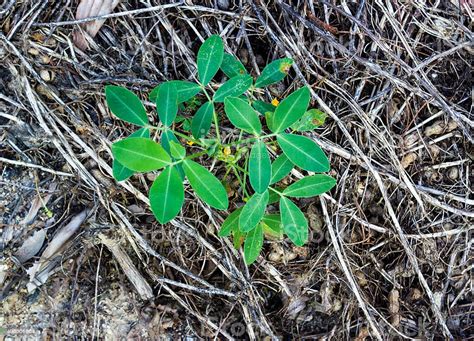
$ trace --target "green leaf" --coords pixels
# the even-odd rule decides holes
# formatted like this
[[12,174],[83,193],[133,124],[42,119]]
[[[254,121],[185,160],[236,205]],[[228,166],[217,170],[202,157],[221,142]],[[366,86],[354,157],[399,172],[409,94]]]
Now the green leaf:
[[285,154],[280,154],[274,161],[271,166],[271,179],[270,184],[273,184],[281,180],[287,176],[290,173],[294,166],[293,164],[288,158]]
[[265,118],[267,125],[268,128],[272,131],[273,131],[272,119],[274,114],[274,112],[270,112],[268,110],[265,114]]
[[221,69],[227,77],[231,78],[240,75],[246,74],[247,72],[244,66],[237,58],[230,54],[226,53],[224,53],[223,60],[221,67]]
[[179,144],[179,140],[176,137],[172,131],[173,130],[165,129],[167,130],[163,130],[161,136],[161,143],[163,147],[168,153],[170,156],[171,154],[170,142],[173,141]]
[[281,132],[289,127],[299,119],[303,116],[309,104],[310,98],[310,93],[308,87],[305,86],[298,90],[294,92],[287,97],[277,106],[273,115],[272,116],[272,121],[270,127],[273,132]]
[[[171,143],[173,142],[177,144],[179,144],[179,140],[177,138],[174,134],[172,130],[167,129],[162,132],[161,137],[161,144],[168,154],[168,155],[172,156],[171,153]],[[185,176],[182,166],[182,164],[178,164],[175,166],[181,177],[183,181]],[[172,158],[173,162],[177,159]]]
[[249,162],[249,177],[250,183],[253,189],[258,193],[262,193],[266,191],[270,183],[271,175],[271,163],[270,159],[265,143],[260,140],[253,145],[251,150]]
[[223,42],[221,37],[217,35],[212,35],[202,44],[198,52],[197,58],[197,62],[198,74],[200,80],[203,85],[207,85],[215,75],[219,69],[222,63],[224,52],[224,47]]
[[184,199],[184,189],[181,178],[175,167],[166,167],[155,180],[151,188],[149,194],[151,210],[157,219],[161,224],[165,224],[174,218],[180,212]]
[[296,246],[303,246],[307,242],[308,238],[308,223],[306,218],[301,210],[288,198],[282,197],[280,200],[280,208],[284,232],[293,242]]
[[117,142],[112,145],[112,152],[114,157],[122,164],[126,167],[134,171],[141,172],[147,172],[159,169],[164,167],[171,163],[171,158],[161,145],[147,138],[134,137],[132,138],[127,138]]
[[[174,85],[176,89],[177,95],[177,102],[182,103],[187,101],[196,95],[201,91],[201,87],[197,84],[193,82],[180,80],[173,80],[166,82]],[[152,89],[152,90],[149,94],[150,101],[155,102],[158,96],[158,92],[161,84]]]
[[256,228],[249,232],[245,240],[244,249],[244,255],[245,263],[248,265],[252,264],[258,257],[261,251],[263,244],[263,229],[261,225],[262,224],[258,224]]
[[259,77],[257,78],[255,86],[259,88],[281,81],[287,74],[294,61],[290,58],[282,58],[284,59],[279,59],[272,62],[266,66]]
[[183,159],[186,155],[186,150],[183,146],[178,143],[174,141],[170,141],[170,153],[173,158],[177,160]]
[[217,209],[224,210],[228,209],[228,201],[227,194],[225,189],[219,180],[204,167],[197,163],[189,159],[185,159],[183,162],[184,171],[188,179],[191,186],[199,198],[200,198],[210,206]]
[[232,231],[238,229],[238,227],[239,217],[242,210],[242,208],[241,208],[234,210],[224,221],[218,233],[218,236],[223,237],[225,237],[230,235]]
[[319,195],[328,191],[335,186],[336,180],[329,176],[322,174],[316,174],[318,175],[309,176],[302,179],[294,183],[285,189],[283,192],[283,195],[298,198],[307,198]]
[[323,125],[327,117],[325,113],[320,110],[316,109],[311,109],[306,111],[304,115],[298,121],[291,125],[291,129],[302,132],[307,131],[311,131],[320,126]]
[[255,109],[261,114],[264,115],[268,112],[274,112],[276,108],[276,107],[269,103],[258,100],[257,100],[252,103],[252,104]]
[[[117,159],[113,159],[113,168],[112,166],[113,173],[113,177],[118,181],[123,181],[127,179],[135,173],[134,171],[127,168],[120,163]],[[130,135],[129,137],[141,137],[150,138],[150,130],[147,128],[142,128]]]
[[182,127],[184,131],[188,131],[188,133],[191,129],[191,120],[186,118],[183,122],[183,123]]
[[123,87],[109,85],[105,87],[106,100],[109,108],[114,115],[123,120],[140,126],[144,126],[148,124],[148,118],[144,107],[141,101],[134,93]]
[[211,102],[207,102],[201,106],[193,117],[191,125],[191,129],[192,133],[195,138],[201,138],[207,134],[211,126],[213,117],[214,109],[214,104]]
[[330,167],[329,161],[324,153],[318,145],[313,141],[305,136],[289,134],[281,134],[277,136],[277,141],[285,154],[295,165],[307,171],[320,172],[324,172],[329,171]]
[[230,96],[238,97],[248,90],[252,84],[253,80],[250,75],[240,75],[232,78],[227,81],[221,86],[217,90],[214,95],[214,102],[218,103],[220,102],[224,102],[224,99]]
[[224,102],[224,109],[229,119],[233,125],[247,132],[257,135],[261,132],[262,127],[257,113],[247,102],[241,99],[234,97],[227,97]]
[[244,206],[241,214],[239,218],[239,229],[243,232],[247,232],[252,230],[259,223],[263,216],[265,212],[269,197],[268,191],[265,191],[263,194],[255,193]]
[[265,236],[266,235],[280,239],[283,237],[283,227],[280,214],[266,214],[262,219],[262,225]]
[[158,93],[156,104],[159,117],[165,126],[170,127],[176,117],[178,110],[177,94],[175,85],[170,82],[166,82],[162,84],[161,83]]
[[[272,190],[270,190],[269,193],[269,198],[268,205],[273,204],[279,201],[280,197],[280,194]],[[274,188],[280,192],[284,191],[283,190],[283,188],[279,187]]]

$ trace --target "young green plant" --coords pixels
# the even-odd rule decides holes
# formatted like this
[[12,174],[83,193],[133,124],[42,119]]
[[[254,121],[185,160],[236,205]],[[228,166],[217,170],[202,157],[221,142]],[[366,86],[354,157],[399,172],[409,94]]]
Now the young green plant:
[[[165,81],[152,90],[148,98],[156,103],[159,125],[152,126],[142,102],[134,93],[122,87],[110,85],[105,89],[107,103],[111,112],[121,119],[139,127],[136,132],[112,145],[113,161],[113,175],[117,181],[126,180],[136,172],[160,171],[149,190],[150,207],[158,222],[164,224],[175,218],[180,212],[185,199],[185,185],[189,184],[196,196],[212,208],[227,212],[229,208],[228,193],[221,180],[203,165],[213,160],[224,164],[226,171],[224,177],[232,173],[240,183],[243,206],[231,211],[219,230],[219,236],[226,237],[232,235],[235,247],[240,248],[244,244],[244,259],[247,264],[253,263],[258,257],[263,246],[264,237],[281,239],[286,235],[296,246],[303,246],[308,240],[308,223],[306,217],[293,199],[314,197],[328,191],[335,186],[336,180],[325,174],[331,168],[328,159],[316,142],[298,132],[313,130],[324,123],[326,115],[317,109],[309,109],[310,93],[308,87],[297,89],[275,106],[255,98],[261,89],[282,80],[290,70],[293,60],[286,58],[276,60],[267,65],[255,80],[237,58],[225,52],[222,39],[214,34],[201,45],[197,57],[197,78],[195,82],[180,80]],[[289,176],[294,167],[313,173],[286,186],[278,184]],[[236,139],[224,141],[221,132],[223,127],[229,128],[227,120],[237,129]],[[219,86],[211,83],[220,69],[228,79]],[[277,151],[276,144],[281,152],[272,162],[269,150]],[[184,117],[188,112],[195,112],[192,118]],[[280,213],[269,212],[277,207]],[[159,136],[159,142],[150,136]],[[232,206],[240,206],[235,201]]]

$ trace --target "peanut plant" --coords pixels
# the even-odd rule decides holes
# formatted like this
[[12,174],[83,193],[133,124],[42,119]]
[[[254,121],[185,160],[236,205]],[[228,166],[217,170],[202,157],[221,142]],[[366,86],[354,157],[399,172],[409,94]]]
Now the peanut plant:
[[[256,93],[262,93],[262,88],[280,81],[286,76],[294,61],[288,58],[276,60],[267,65],[255,80],[236,57],[224,52],[224,45],[220,36],[214,35],[207,39],[199,49],[197,57],[197,82],[178,80],[164,82],[150,92],[149,99],[156,103],[159,125],[152,126],[142,103],[136,95],[123,87],[108,85],[105,89],[107,103],[112,113],[122,120],[141,127],[138,131],[112,145],[113,161],[113,175],[117,181],[124,181],[136,172],[151,172],[160,170],[149,191],[151,210],[159,223],[164,224],[176,217],[181,210],[185,197],[184,182],[188,183],[197,197],[216,210],[229,211],[228,189],[224,184],[234,175],[240,186],[241,200],[234,200],[246,203],[228,215],[218,233],[222,238],[232,235],[234,247],[238,249],[244,244],[244,261],[249,265],[256,260],[262,248],[264,237],[281,239],[286,235],[296,246],[303,246],[308,240],[308,222],[303,213],[292,199],[313,197],[330,190],[336,183],[335,179],[325,174],[312,174],[328,172],[330,167],[327,157],[318,145],[310,139],[297,133],[312,130],[324,123],[325,114],[316,109],[307,110],[310,102],[310,92],[306,86],[296,90],[280,102],[267,103],[256,99]],[[313,173],[284,187],[280,182],[287,177],[294,167]],[[210,160],[224,165],[225,172],[221,181],[204,166]],[[216,89],[210,83],[220,69],[228,79]],[[223,138],[222,129],[229,126],[229,121],[237,130]],[[279,207],[279,213],[267,213],[268,206],[276,207],[277,202]],[[278,150],[280,154],[271,160]]]

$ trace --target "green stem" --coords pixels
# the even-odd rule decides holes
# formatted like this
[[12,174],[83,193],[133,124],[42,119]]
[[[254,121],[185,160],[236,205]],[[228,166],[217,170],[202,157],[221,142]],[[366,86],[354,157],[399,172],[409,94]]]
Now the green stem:
[[188,141],[190,141],[200,146],[205,146],[204,144],[193,138],[179,132],[168,127],[164,127],[160,128],[154,126],[148,125],[144,127],[152,130],[163,131],[170,130],[176,135]]
[[185,160],[189,159],[190,160],[197,158],[203,155],[207,154],[207,151],[203,151],[195,153],[189,155],[182,159],[174,161],[168,165],[173,166],[181,163]]
[[243,190],[243,197],[248,196],[248,191],[247,193],[246,187],[239,174],[237,170],[234,165],[231,165],[231,168],[234,172],[237,178],[239,183]]
[[[219,129],[218,118],[216,110],[214,110],[213,113],[213,119],[216,131],[217,141],[218,139],[218,145],[221,145],[221,140],[220,133]],[[210,96],[205,87],[205,86],[200,83],[201,88],[203,92],[208,100],[208,101],[213,103],[213,99]]]
[[[236,165],[231,165],[231,167],[244,173],[244,174],[248,174],[248,171],[239,166],[235,164]],[[269,186],[268,189],[275,192],[281,196],[283,196],[282,192],[281,192],[276,189]],[[241,182],[241,186],[245,189],[245,187]]]
[[270,133],[272,134],[262,135],[258,137],[253,137],[242,140],[237,141],[229,143],[230,144],[223,144],[222,147],[230,147],[239,145],[247,143],[256,141],[261,139],[273,137],[277,135],[276,133]]
[[281,192],[276,189],[269,186],[268,188],[272,191],[276,192],[279,196],[284,196],[282,192]]

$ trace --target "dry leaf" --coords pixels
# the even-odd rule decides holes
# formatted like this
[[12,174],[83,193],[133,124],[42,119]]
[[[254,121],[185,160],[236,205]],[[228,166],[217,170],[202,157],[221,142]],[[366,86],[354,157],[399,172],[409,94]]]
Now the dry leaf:
[[20,263],[24,263],[33,257],[38,253],[42,246],[46,237],[46,229],[42,229],[37,231],[31,236],[25,240],[20,248],[16,251],[15,256]]
[[[120,0],[82,0],[78,6],[76,13],[76,18],[77,20],[110,14],[118,4]],[[82,50],[87,50],[89,46],[87,39],[90,38],[94,38],[106,20],[95,20],[80,24],[80,29],[75,30],[73,33],[73,40],[75,45]]]
[[54,269],[55,265],[51,260],[63,250],[70,239],[77,231],[86,218],[89,212],[87,209],[73,217],[69,223],[60,229],[43,252],[39,260],[33,264],[33,266],[27,270],[30,278],[30,282],[27,285],[28,292],[31,292],[39,286],[45,283],[51,272]]

